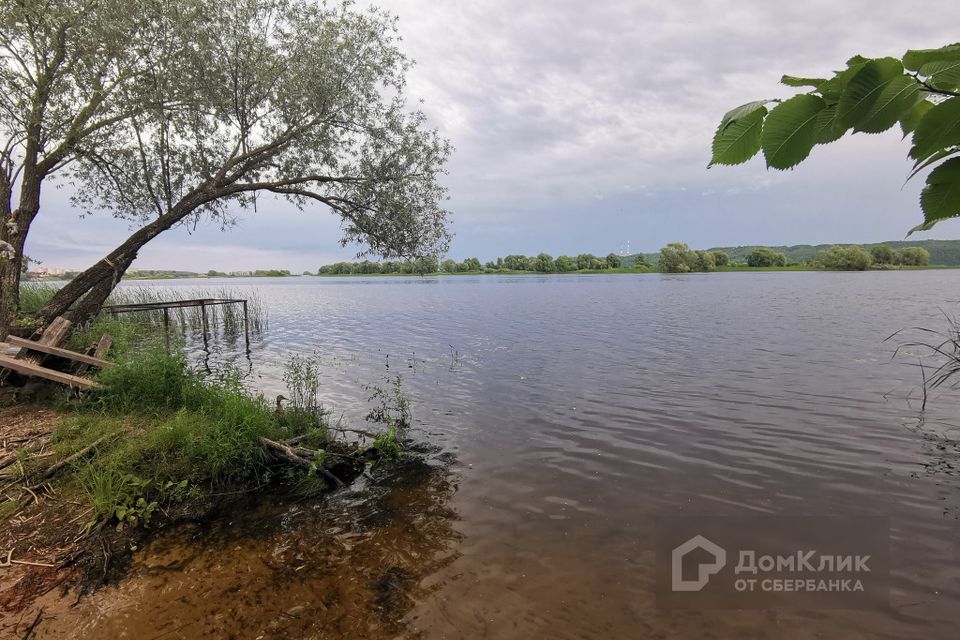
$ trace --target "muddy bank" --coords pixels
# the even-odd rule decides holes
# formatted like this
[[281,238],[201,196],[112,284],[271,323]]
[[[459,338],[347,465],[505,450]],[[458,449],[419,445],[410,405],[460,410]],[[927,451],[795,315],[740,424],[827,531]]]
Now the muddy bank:
[[202,522],[186,523],[168,528],[134,553],[126,578],[73,603],[67,599],[49,598],[37,604],[46,606],[44,617],[36,629],[36,638],[102,638],[106,637],[169,638],[290,638],[317,637],[392,638],[407,631],[414,602],[428,594],[421,580],[456,559],[456,515],[446,504],[456,490],[456,480],[444,461],[413,456],[319,499],[299,500],[262,494]]

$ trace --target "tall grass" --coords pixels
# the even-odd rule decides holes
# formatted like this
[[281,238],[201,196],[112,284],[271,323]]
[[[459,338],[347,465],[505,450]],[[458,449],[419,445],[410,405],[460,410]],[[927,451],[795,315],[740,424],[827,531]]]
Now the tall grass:
[[20,304],[22,313],[29,315],[35,314],[38,311],[54,296],[59,287],[46,283],[26,282],[21,285],[20,292]]
[[[926,407],[928,392],[945,385],[951,389],[960,388],[960,319],[941,310],[946,326],[942,329],[919,327],[897,331],[885,340],[891,340],[906,334],[916,337],[898,345],[893,356],[912,356],[918,359],[917,366],[921,369],[923,397],[922,411]],[[931,363],[923,363],[924,356],[930,359]]]
[[125,436],[105,442],[87,464],[77,469],[75,481],[91,498],[97,517],[116,518],[122,523],[125,517],[146,519],[155,506],[187,497],[189,487],[219,487],[234,481],[258,480],[266,471],[259,438],[282,439],[294,436],[294,430],[283,423],[262,396],[251,396],[242,388],[237,375],[228,375],[218,380],[203,379],[178,355],[169,355],[163,348],[153,347],[137,351],[116,366],[101,372],[97,379],[105,387],[78,412],[61,422],[54,432],[54,443],[61,456],[81,449],[104,435],[122,431]]
[[[162,340],[167,329],[163,311],[146,311],[112,316],[106,311],[85,326],[77,327],[69,341],[73,348],[84,349],[108,332],[114,339],[113,352],[123,352],[139,341],[153,343]],[[266,307],[256,292],[233,290],[228,288],[179,290],[162,287],[118,287],[107,301],[106,305],[155,303],[209,298],[247,300],[248,322],[251,340],[259,340],[268,328],[268,316]],[[243,308],[241,304],[207,306],[208,326],[211,336],[233,341],[243,338],[245,334]],[[49,283],[26,282],[20,287],[21,312],[28,317],[40,310],[53,296],[60,287]],[[169,330],[180,334],[199,333],[203,330],[202,312],[200,306],[168,310]]]
[[[240,291],[227,288],[182,290],[162,287],[119,287],[112,295],[107,304],[146,304],[197,299],[226,299],[247,300],[247,313],[251,337],[259,337],[267,330],[268,316],[265,306],[256,291]],[[206,311],[211,331],[221,330],[224,335],[236,337],[244,335],[243,305],[238,304],[207,306]],[[167,310],[169,321],[173,327],[185,332],[202,330],[202,312],[199,306]],[[164,311],[146,311],[121,315],[135,321],[159,327],[164,327]]]

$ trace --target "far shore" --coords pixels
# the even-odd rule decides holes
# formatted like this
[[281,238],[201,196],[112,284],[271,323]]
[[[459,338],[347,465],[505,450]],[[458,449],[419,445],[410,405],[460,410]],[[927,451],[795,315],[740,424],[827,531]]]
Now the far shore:
[[[546,272],[513,270],[449,272],[441,271],[420,274],[416,273],[380,273],[318,274],[314,273],[273,275],[219,275],[213,276],[205,274],[151,275],[124,276],[123,281],[157,281],[194,279],[199,280],[265,278],[349,278],[406,277],[502,276],[507,275],[530,276],[598,275],[623,274],[646,275],[667,275],[676,276],[717,273],[792,272],[858,272],[854,270],[831,270],[808,265],[788,265],[769,267],[730,266],[719,267],[709,272],[698,271],[683,273],[674,273],[662,272],[653,267],[643,268],[624,267],[600,270],[577,270],[565,272]],[[960,269],[960,265],[925,265],[923,266],[899,266],[883,269],[870,268],[864,271],[905,271],[950,270]],[[30,283],[62,283],[70,280],[54,278],[26,279]]]

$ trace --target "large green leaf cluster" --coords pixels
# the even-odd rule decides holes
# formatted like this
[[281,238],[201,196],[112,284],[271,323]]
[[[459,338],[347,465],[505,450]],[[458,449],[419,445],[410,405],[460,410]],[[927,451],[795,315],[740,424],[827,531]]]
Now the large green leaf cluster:
[[960,216],[960,47],[959,43],[935,49],[909,51],[900,59],[888,57],[872,59],[856,56],[847,61],[846,68],[835,72],[831,78],[805,78],[783,75],[782,84],[810,90],[784,100],[763,100],[747,103],[726,113],[713,139],[711,164],[735,165],[745,162],[762,151],[768,167],[783,170],[790,169],[806,159],[816,145],[834,142],[849,132],[880,133],[899,124],[905,138],[911,136],[912,144],[909,156],[915,162],[911,176],[933,165],[920,199],[925,221],[910,231],[929,229],[941,220]]

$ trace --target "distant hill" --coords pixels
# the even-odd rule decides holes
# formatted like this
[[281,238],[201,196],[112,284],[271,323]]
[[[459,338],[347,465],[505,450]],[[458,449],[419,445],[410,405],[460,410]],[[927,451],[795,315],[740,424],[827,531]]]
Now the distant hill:
[[[893,249],[901,249],[907,247],[921,247],[930,252],[930,265],[960,266],[960,240],[918,240],[916,241],[891,241],[857,245],[869,251],[874,246],[885,245]],[[773,250],[784,253],[790,263],[801,263],[813,260],[821,250],[829,248],[832,244],[812,245],[768,246]],[[725,251],[730,257],[732,262],[745,262],[747,255],[754,249],[764,245],[752,245],[732,247],[713,247],[709,251]],[[644,253],[649,264],[656,264],[659,260],[659,253]],[[632,265],[637,255],[624,257],[624,266]],[[849,242],[843,245],[849,247]]]

